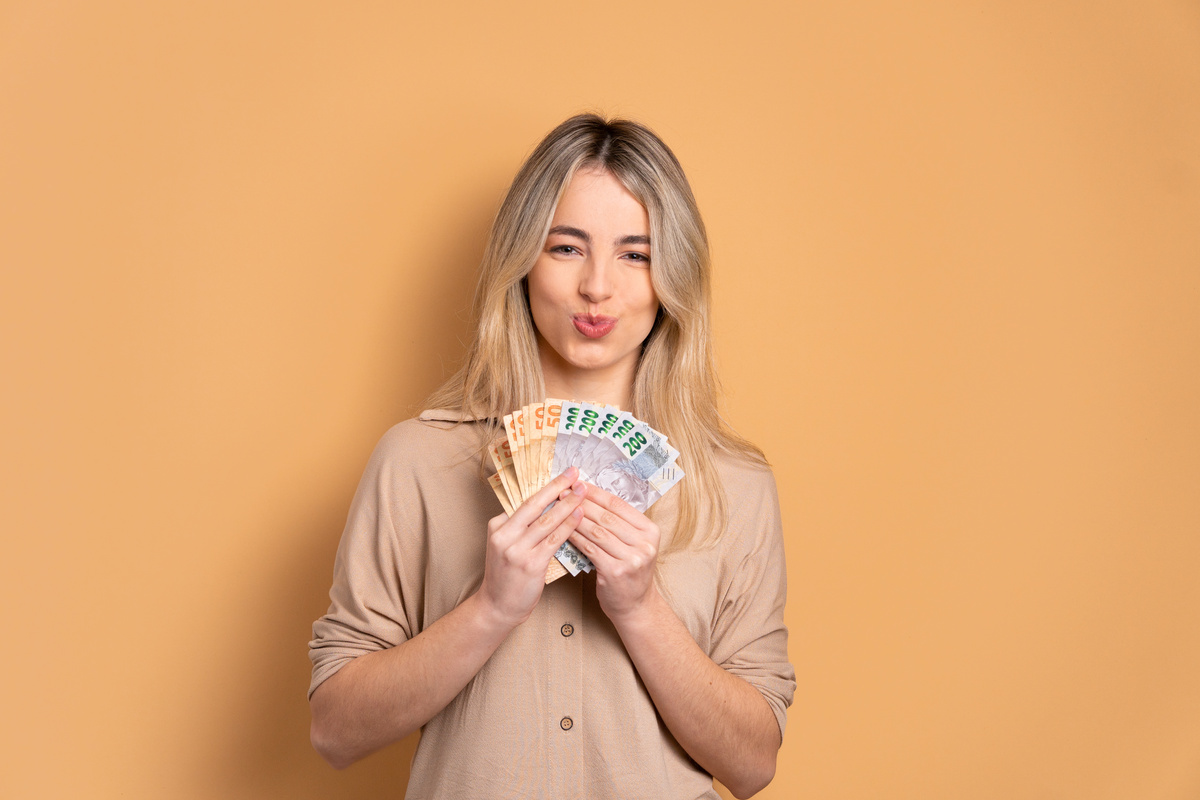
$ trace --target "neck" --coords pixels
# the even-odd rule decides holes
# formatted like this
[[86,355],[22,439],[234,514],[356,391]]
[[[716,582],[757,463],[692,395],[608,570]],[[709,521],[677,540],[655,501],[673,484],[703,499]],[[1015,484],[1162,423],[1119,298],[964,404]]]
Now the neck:
[[548,374],[545,378],[546,393],[548,397],[581,401],[614,406],[628,411],[632,404],[632,388],[627,386],[615,391],[607,382],[590,380],[586,376],[576,380],[564,382],[553,380]]
[[539,359],[541,363],[545,388],[548,397],[607,404],[626,410],[631,409],[633,380],[637,366],[636,360],[614,364],[606,369],[598,370],[578,369],[565,362],[547,345],[539,343]]

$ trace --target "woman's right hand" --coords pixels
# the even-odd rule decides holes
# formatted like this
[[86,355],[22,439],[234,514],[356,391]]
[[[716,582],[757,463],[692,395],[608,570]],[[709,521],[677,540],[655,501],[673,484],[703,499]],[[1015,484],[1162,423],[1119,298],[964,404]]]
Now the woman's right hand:
[[[578,469],[571,467],[528,499],[509,516],[503,513],[489,520],[484,575],[477,596],[500,624],[512,628],[526,620],[538,602],[545,584],[545,574],[550,559],[576,528],[583,516],[581,505],[587,488],[578,478]],[[547,506],[557,499],[555,506],[544,513]]]

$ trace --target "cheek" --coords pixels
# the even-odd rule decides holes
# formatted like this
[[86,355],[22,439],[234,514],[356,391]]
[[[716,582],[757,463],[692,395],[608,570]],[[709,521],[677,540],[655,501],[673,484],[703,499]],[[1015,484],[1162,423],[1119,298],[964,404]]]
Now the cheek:
[[648,317],[647,329],[652,325],[660,306],[648,274],[647,272],[643,279],[638,281],[630,295],[634,300],[635,306],[642,316]]
[[535,325],[539,330],[553,318],[556,297],[553,287],[546,279],[545,270],[536,265],[526,278],[526,292],[531,314]]

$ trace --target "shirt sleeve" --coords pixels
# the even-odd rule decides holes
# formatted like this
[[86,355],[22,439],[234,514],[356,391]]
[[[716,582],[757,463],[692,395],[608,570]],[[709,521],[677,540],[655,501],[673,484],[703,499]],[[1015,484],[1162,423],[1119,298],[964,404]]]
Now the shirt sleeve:
[[312,676],[308,694],[310,698],[317,687],[357,656],[398,645],[415,635],[411,612],[414,595],[420,588],[411,585],[414,576],[404,574],[404,559],[399,550],[396,529],[404,525],[405,497],[412,494],[413,488],[403,469],[403,434],[398,425],[386,434],[376,447],[364,471],[351,506],[336,556],[329,610],[313,624],[313,638],[309,645]]
[[764,696],[776,717],[782,738],[786,721],[786,711],[794,698],[795,674],[787,654],[787,629],[783,619],[786,597],[786,570],[778,498],[773,476],[767,470],[752,490],[730,492],[730,516],[722,581],[723,593],[718,599],[710,657],[721,667],[751,684]]

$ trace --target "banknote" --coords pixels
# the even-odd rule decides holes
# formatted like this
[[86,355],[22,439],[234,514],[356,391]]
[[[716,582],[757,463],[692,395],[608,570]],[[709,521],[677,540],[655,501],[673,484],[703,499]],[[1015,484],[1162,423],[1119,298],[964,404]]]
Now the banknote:
[[[551,398],[541,403],[530,404],[504,416],[505,437],[489,448],[489,455],[496,472],[487,478],[506,513],[512,513],[533,494],[571,466],[579,468],[581,478],[625,500],[640,511],[646,511],[685,476],[678,464],[679,453],[667,442],[667,437],[631,414],[612,406]],[[593,570],[591,562],[568,541],[559,548],[546,573],[547,584],[565,574],[575,575]]]
[[494,443],[489,449],[489,454],[503,488],[510,499],[521,496],[510,445],[507,438]]
[[554,456],[561,417],[562,400],[546,399],[538,464],[538,476],[539,488],[546,485],[554,476],[553,468]]
[[506,435],[513,461],[514,470],[518,486],[518,496],[523,497],[527,496],[523,467],[524,455],[522,441],[524,437],[523,428],[523,411],[519,409],[506,415],[503,420]]

